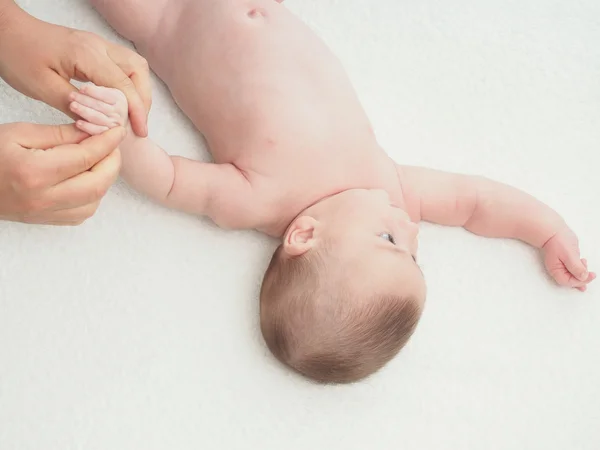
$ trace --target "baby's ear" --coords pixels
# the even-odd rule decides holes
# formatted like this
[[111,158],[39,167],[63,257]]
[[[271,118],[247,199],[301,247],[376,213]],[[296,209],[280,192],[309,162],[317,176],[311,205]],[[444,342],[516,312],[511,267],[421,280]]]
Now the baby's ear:
[[315,230],[318,228],[319,222],[311,216],[301,216],[292,223],[284,237],[283,246],[285,253],[290,256],[300,256],[312,248],[315,244]]

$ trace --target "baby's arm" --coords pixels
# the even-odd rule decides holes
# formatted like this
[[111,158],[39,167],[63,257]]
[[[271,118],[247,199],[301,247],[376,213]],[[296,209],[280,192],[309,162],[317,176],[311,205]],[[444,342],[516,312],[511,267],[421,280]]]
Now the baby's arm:
[[[150,139],[138,137],[130,131],[120,147],[122,158],[122,178],[133,188],[160,204],[192,214],[209,216],[218,225],[228,228],[245,228],[249,219],[252,190],[250,184],[241,172],[231,164],[214,164],[195,161],[180,157],[170,156]],[[72,94],[71,110],[84,119],[76,122],[77,127],[89,134],[97,134],[116,125],[127,125],[127,103],[123,94],[117,90],[86,84],[81,88],[80,92]]]
[[580,258],[578,239],[558,213],[530,195],[513,187],[481,177],[448,173],[430,169],[406,166],[399,166],[398,170],[401,178],[409,211],[415,219],[451,226],[461,226],[476,234],[489,237],[518,239],[544,251],[546,268],[559,284],[574,287],[583,291],[588,283],[595,279],[595,274],[588,272],[586,260]]

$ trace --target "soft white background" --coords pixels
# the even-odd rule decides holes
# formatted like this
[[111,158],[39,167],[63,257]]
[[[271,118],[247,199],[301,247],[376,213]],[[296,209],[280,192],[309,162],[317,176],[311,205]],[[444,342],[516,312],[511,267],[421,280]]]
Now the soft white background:
[[[429,284],[429,297],[423,321],[407,349],[375,378],[351,387],[320,387],[308,383],[275,364],[263,345],[258,328],[257,291],[275,242],[252,232],[223,232],[206,221],[156,207],[119,182],[109,193],[95,218],[73,230],[0,223],[0,450],[308,449],[443,450],[486,449],[599,449],[600,441],[600,283],[584,294],[558,288],[546,277],[536,252],[519,243],[480,239],[460,230],[423,225],[420,259]],[[580,236],[584,255],[600,270],[600,145],[600,3],[596,0],[378,0],[288,0],[288,6],[315,28],[343,61],[373,121],[381,142],[398,161],[486,175],[527,190],[560,210]],[[155,101],[150,120],[150,135],[172,153],[206,158],[201,138],[175,106],[164,87],[155,78]],[[120,40],[83,0],[32,0],[19,3],[40,19],[93,31],[111,39]],[[0,83],[0,122],[25,121],[59,123],[67,120],[53,110],[26,99]]]

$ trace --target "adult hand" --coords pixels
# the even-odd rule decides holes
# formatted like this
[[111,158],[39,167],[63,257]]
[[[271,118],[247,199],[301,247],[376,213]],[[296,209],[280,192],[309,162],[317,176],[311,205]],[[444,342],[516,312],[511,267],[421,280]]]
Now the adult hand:
[[11,1],[0,0],[0,65],[0,77],[15,89],[32,98],[43,102],[60,110],[71,117],[76,117],[69,109],[69,94],[76,90],[69,80],[90,81],[98,85],[116,88],[122,91],[127,97],[132,128],[137,135],[143,137],[147,136],[147,117],[151,104],[151,89],[148,64],[145,59],[132,50],[109,42],[94,34],[47,23],[36,19],[23,11]]
[[62,225],[78,225],[94,214],[102,198],[118,176],[121,161],[118,146],[125,136],[125,130],[121,127],[114,128],[100,135],[91,137],[70,125],[53,126],[18,123],[0,125],[0,219],[28,223]]

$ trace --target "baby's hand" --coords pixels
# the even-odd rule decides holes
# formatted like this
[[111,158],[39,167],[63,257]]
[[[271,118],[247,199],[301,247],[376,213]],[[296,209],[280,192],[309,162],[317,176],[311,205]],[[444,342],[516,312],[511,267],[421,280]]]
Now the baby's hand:
[[83,120],[76,120],[76,127],[90,135],[96,135],[116,126],[126,126],[128,123],[128,104],[125,96],[120,90],[111,88],[100,87],[90,83],[83,86],[79,92],[73,92],[70,97],[70,110],[81,117]]
[[585,259],[580,259],[580,253],[578,240],[574,233],[568,228],[564,228],[550,239],[543,247],[545,264],[548,271],[559,285],[572,287],[584,292],[588,284],[596,278],[596,274],[588,271],[587,262]]

